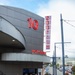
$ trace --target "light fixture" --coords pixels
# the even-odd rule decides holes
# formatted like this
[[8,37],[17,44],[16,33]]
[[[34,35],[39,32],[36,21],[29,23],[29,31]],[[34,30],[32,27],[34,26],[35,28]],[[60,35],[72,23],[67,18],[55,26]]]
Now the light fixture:
[[14,38],[12,41],[15,42]]

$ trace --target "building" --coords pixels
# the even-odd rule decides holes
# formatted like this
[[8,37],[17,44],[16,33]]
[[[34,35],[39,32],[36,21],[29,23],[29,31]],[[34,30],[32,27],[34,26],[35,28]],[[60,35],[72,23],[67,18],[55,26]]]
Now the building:
[[[65,65],[67,65],[71,66],[75,65],[75,57],[66,57],[65,60]],[[57,58],[57,64],[62,65],[62,58],[60,57],[61,58]]]
[[48,63],[50,62],[50,58],[48,56],[47,57],[45,52],[43,52],[43,40],[44,24],[44,18],[41,17],[35,14],[30,12],[23,9],[7,6],[0,6],[0,74],[5,75],[23,75],[28,74],[28,75],[32,73],[36,73],[36,74],[38,73],[38,69],[43,67],[43,63]]
[[71,66],[75,65],[75,57],[69,57],[65,59],[65,63],[69,65],[73,65]]

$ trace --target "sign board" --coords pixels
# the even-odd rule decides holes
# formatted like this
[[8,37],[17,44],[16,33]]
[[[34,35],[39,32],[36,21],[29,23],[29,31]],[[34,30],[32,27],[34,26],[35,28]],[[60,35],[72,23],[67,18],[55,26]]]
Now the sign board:
[[45,47],[46,45],[46,50],[50,50],[50,43],[51,31],[51,16],[45,16],[45,21],[44,19],[45,24],[44,22],[45,26],[45,43],[46,41],[45,45],[46,43]]
[[32,53],[36,54],[45,55],[46,55],[46,52],[44,52],[40,50],[32,50]]
[[28,18],[27,20],[28,22],[28,26],[29,28],[33,28],[34,30],[38,30],[38,28],[39,24],[37,20],[33,20],[32,18]]

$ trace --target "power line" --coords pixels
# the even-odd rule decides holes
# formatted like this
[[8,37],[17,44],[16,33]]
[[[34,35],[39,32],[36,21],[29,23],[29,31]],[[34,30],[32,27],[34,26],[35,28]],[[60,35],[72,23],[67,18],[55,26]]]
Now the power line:
[[75,22],[75,20],[63,20],[66,21],[71,22]]
[[[65,49],[65,52],[75,53],[75,51],[73,51],[70,49]],[[61,48],[59,47],[55,47],[57,48],[61,50]],[[70,51],[69,52],[69,50],[70,50]]]
[[63,20],[64,22],[71,26],[75,28],[75,26],[72,24],[68,22],[67,21],[69,20],[65,21],[67,20]]
[[65,50],[67,52],[71,53],[75,53],[75,51],[71,51]]

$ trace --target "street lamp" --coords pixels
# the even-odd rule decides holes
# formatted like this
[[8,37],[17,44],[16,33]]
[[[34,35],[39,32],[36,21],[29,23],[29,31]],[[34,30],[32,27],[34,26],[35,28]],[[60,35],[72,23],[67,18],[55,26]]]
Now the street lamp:
[[[56,42],[55,44],[54,42],[54,47],[53,60],[53,75],[57,75],[57,71],[56,60],[57,56],[56,58],[56,45],[58,44],[62,44],[62,42]],[[70,42],[64,42],[64,44],[67,43],[72,43]],[[62,66],[64,67],[64,65]],[[63,62],[63,61],[62,60],[62,62]],[[64,62],[65,64],[65,61]],[[65,70],[66,69],[64,69],[64,70]]]

